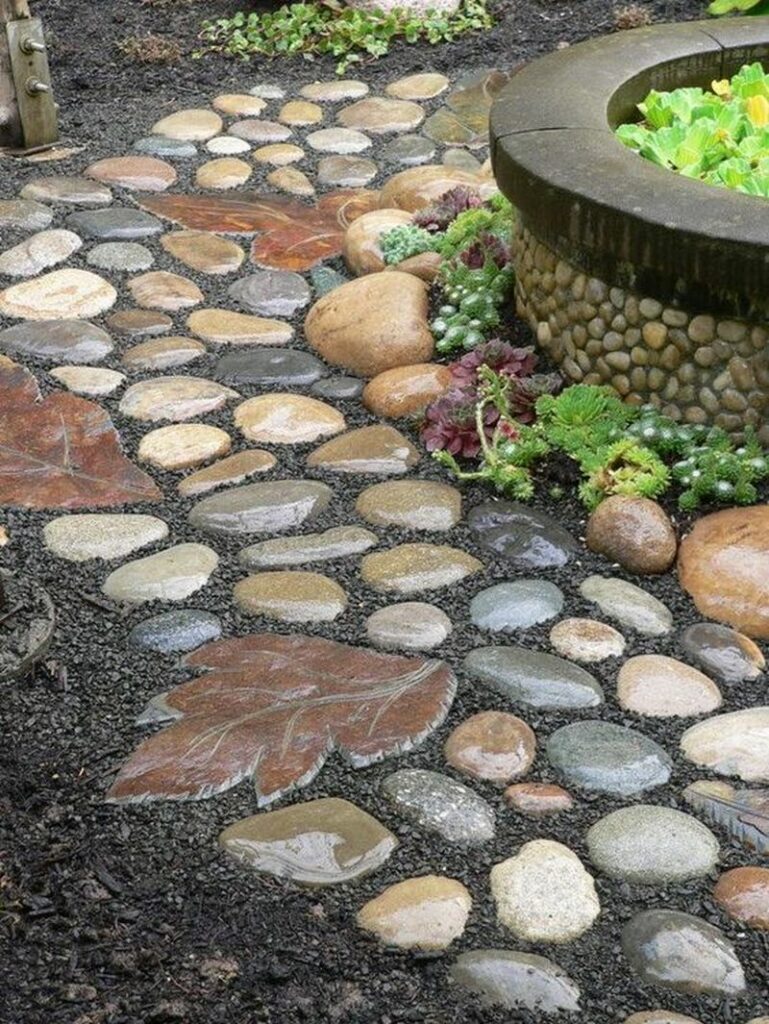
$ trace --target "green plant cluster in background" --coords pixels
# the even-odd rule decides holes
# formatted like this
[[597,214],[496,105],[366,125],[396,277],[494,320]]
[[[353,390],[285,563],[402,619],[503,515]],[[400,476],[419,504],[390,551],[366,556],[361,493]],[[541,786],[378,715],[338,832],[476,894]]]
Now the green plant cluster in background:
[[619,139],[646,159],[691,178],[753,195],[769,197],[769,77],[758,62],[744,67],[729,81],[713,82],[713,92],[695,88],[683,88],[663,93],[652,91],[638,107],[644,119],[643,123],[620,125],[616,132]]
[[710,14],[716,16],[726,16],[743,13],[751,15],[762,15],[769,14],[769,0],[713,0],[708,9]]
[[[481,447],[477,466],[464,469],[454,455],[445,450],[435,452],[435,457],[459,478],[487,480],[504,493],[520,500],[530,499],[535,491],[532,470],[537,462],[557,453],[572,461],[580,477],[578,495],[590,511],[609,495],[620,494],[657,498],[672,486],[679,490],[678,505],[691,512],[701,504],[751,504],[757,500],[756,482],[769,476],[769,460],[752,434],[738,448],[722,430],[701,425],[681,425],[660,414],[653,406],[636,407],[625,404],[609,388],[576,384],[556,395],[542,395],[535,403],[536,422],[522,425],[511,414],[512,382],[487,366],[478,371],[482,381],[475,413]],[[491,436],[483,427],[489,405],[500,413]]]
[[246,59],[257,53],[270,57],[300,53],[308,57],[330,54],[337,58],[337,73],[342,74],[354,63],[369,57],[376,58],[388,53],[392,40],[400,39],[408,43],[426,41],[432,44],[451,41],[468,31],[488,29],[494,24],[485,0],[463,0],[458,10],[453,14],[431,10],[419,15],[407,9],[395,9],[389,12],[360,10],[345,6],[338,0],[287,4],[267,13],[237,13],[232,17],[204,22],[201,37],[208,49]]

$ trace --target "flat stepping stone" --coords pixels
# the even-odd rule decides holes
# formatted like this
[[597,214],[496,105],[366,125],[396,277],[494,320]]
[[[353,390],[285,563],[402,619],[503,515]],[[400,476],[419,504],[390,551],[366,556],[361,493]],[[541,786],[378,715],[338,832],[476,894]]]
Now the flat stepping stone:
[[250,576],[236,584],[233,593],[235,604],[244,613],[263,616],[282,622],[299,622],[304,623],[333,621],[347,608],[347,597],[344,591],[335,581],[319,573],[300,571],[272,571]]
[[361,132],[346,128],[324,128],[311,133],[307,136],[305,141],[310,148],[318,152],[342,155],[350,155],[359,153],[371,147],[371,140]]
[[562,567],[568,563],[580,549],[577,540],[551,516],[519,503],[504,501],[490,501],[477,506],[470,511],[467,522],[480,543],[505,559],[515,568],[524,570]]
[[47,228],[53,220],[53,212],[46,206],[34,200],[28,199],[7,199],[0,201],[0,228],[11,228],[29,231],[38,231]]
[[360,157],[344,155],[334,155],[321,158],[318,164],[317,179],[321,184],[353,188],[363,187],[373,181],[378,172],[378,166],[374,161]]
[[193,142],[156,135],[137,140],[134,144],[133,149],[138,152],[171,159],[189,159],[197,157],[197,149]]
[[259,83],[250,89],[249,94],[255,96],[268,100],[274,99],[277,100],[284,98],[285,92],[283,88],[273,83]]
[[167,601],[183,600],[205,586],[218,564],[219,558],[215,551],[202,544],[187,543],[174,546],[158,553],[125,564],[111,573],[104,582],[102,592],[117,603],[138,604],[156,600]]
[[506,788],[503,795],[507,806],[521,814],[534,819],[544,818],[569,811],[574,808],[574,801],[568,792],[561,787],[554,784],[537,782],[516,783]]
[[104,279],[89,271],[67,268],[49,273],[9,287],[0,293],[0,312],[9,317],[32,320],[93,318],[111,308],[118,297],[114,287]]
[[388,887],[379,895],[365,904],[357,913],[356,920],[359,927],[375,936],[383,946],[426,952],[438,952],[446,949],[452,942],[463,934],[472,905],[472,898],[466,887],[457,881],[443,876],[427,875],[397,883]]
[[263,444],[300,444],[312,442],[342,432],[346,427],[344,416],[335,408],[314,398],[288,393],[273,393],[252,398],[238,405],[234,412],[235,424],[247,440]]
[[709,874],[718,862],[720,850],[718,841],[710,829],[693,817],[672,808],[645,804],[639,804],[617,810],[598,820],[587,832],[586,841],[590,860],[597,869],[609,877],[636,884],[662,886],[682,882]]
[[325,798],[255,815],[237,822],[220,833],[219,842],[226,853],[252,870],[312,886],[327,886],[351,881],[377,870],[388,860],[398,844],[397,838],[373,817],[346,800],[335,798]]
[[581,721],[564,726],[554,732],[547,741],[547,754],[552,766],[566,778],[567,782],[584,789],[622,797],[630,796],[666,783],[670,778],[672,762],[666,751],[650,738],[635,730],[605,722],[593,721]]
[[361,563],[361,578],[376,591],[387,593],[410,594],[449,586],[483,569],[482,563],[463,551],[446,545],[414,544],[404,544],[383,552],[375,553],[365,556]]
[[153,515],[104,513],[100,514],[78,514],[61,516],[51,520],[43,529],[44,545],[57,557],[76,562],[98,559],[107,560],[124,558],[136,550],[165,538],[168,534],[167,524]]
[[375,425],[355,429],[325,443],[308,456],[307,465],[314,468],[321,468],[333,472],[362,474],[397,475],[405,473],[418,463],[420,456],[413,444],[401,433],[388,425]]
[[436,833],[448,842],[455,844],[478,845],[493,839],[495,831],[495,818],[493,809],[486,801],[466,786],[442,774],[422,769],[404,769],[386,777],[381,787],[383,794],[393,805],[398,814],[422,828]]
[[418,73],[402,77],[387,85],[385,91],[388,96],[404,100],[426,100],[434,98],[444,92],[450,84],[449,80],[444,74],[428,72],[430,73]]
[[229,352],[218,361],[214,370],[214,378],[239,386],[245,384],[257,385],[262,387],[281,386],[298,387],[308,385],[318,380],[326,371],[324,365],[313,356],[301,350],[261,347],[253,350]]
[[559,622],[551,629],[549,637],[550,642],[560,656],[571,660],[588,663],[597,663],[612,657],[622,657],[626,644],[624,636],[614,628],[606,624],[592,619],[578,618],[569,618]]
[[478,647],[465,657],[464,668],[472,677],[511,701],[542,709],[577,709],[597,706],[603,702],[603,691],[597,680],[588,672],[576,665],[550,654],[512,646]]
[[334,81],[316,82],[305,86],[300,89],[300,95],[306,99],[315,102],[337,102],[342,100],[359,98],[366,95],[369,91],[369,86],[362,81],[349,79],[339,79]]
[[146,238],[162,233],[163,224],[156,218],[141,210],[123,207],[115,207],[110,209],[78,211],[67,218],[67,226],[82,237],[100,241],[129,241],[141,238]]
[[226,136],[217,136],[205,143],[205,147],[208,152],[218,156],[230,156],[243,154],[251,151],[251,145],[245,140],[228,135]]
[[86,176],[108,185],[116,186],[134,191],[164,191],[177,180],[177,173],[174,167],[164,161],[151,156],[138,155],[140,156],[126,156],[103,159],[89,166],[86,170]]
[[332,496],[331,488],[321,482],[294,479],[250,484],[238,487],[204,498],[194,506],[189,515],[190,524],[206,532],[223,534],[274,533],[287,531],[313,519],[327,508]]
[[238,393],[217,382],[196,377],[180,376],[165,376],[142,381],[130,386],[123,395],[118,409],[122,415],[143,421],[169,420],[176,422],[191,419],[219,409],[229,400],[239,397]]
[[129,634],[129,642],[140,648],[164,654],[188,652],[220,637],[222,632],[222,625],[217,616],[209,612],[195,609],[182,609],[157,615],[136,625]]
[[424,109],[418,104],[410,101],[380,97],[368,97],[341,109],[337,115],[338,122],[346,128],[371,132],[375,134],[386,134],[410,131],[419,126],[425,118]]
[[381,159],[385,162],[407,167],[420,165],[431,161],[435,155],[436,147],[431,141],[419,135],[400,135],[386,143],[384,147],[378,151]]
[[444,152],[442,161],[445,165],[458,168],[477,174],[481,172],[482,166],[478,160],[470,153],[466,150],[462,149],[449,149]]
[[709,821],[722,827],[745,848],[764,856],[769,854],[769,789],[738,789],[725,782],[700,780],[686,787],[682,794],[685,801]]
[[286,126],[270,120],[249,118],[235,122],[228,129],[228,133],[249,142],[260,143],[278,143],[285,142],[292,137],[292,130]]
[[173,326],[173,320],[163,312],[134,309],[129,310],[121,310],[111,315],[106,322],[107,327],[116,334],[128,337],[154,336],[164,334],[171,330]]
[[196,170],[195,184],[201,189],[226,190],[240,187],[246,183],[253,173],[253,166],[238,158],[229,156],[224,156],[204,163]]
[[187,321],[188,329],[206,341],[218,344],[251,345],[267,345],[286,344],[292,339],[294,331],[291,325],[282,321],[222,309],[202,309],[191,314]]
[[138,344],[124,351],[121,361],[126,368],[138,370],[165,370],[187,364],[199,358],[207,352],[206,347],[200,341],[180,336],[173,336],[149,340]]
[[559,967],[549,959],[532,954],[500,949],[482,949],[463,953],[457,958],[450,972],[454,982],[478,996],[485,1007],[499,1006],[512,1010],[523,1009],[538,1014],[580,1011],[580,990],[576,983]]
[[231,240],[219,236],[211,232],[184,230],[164,234],[160,241],[164,250],[184,265],[201,273],[213,275],[224,275],[235,272],[245,260],[245,254],[241,247]]
[[270,317],[290,317],[309,303],[311,296],[310,289],[302,276],[293,272],[277,270],[262,270],[242,278],[229,287],[227,295],[250,313]]
[[723,775],[734,775],[747,782],[769,782],[769,706],[751,708],[713,716],[687,729],[681,737],[680,746],[684,755],[689,761]]
[[165,117],[155,123],[151,130],[153,134],[162,136],[166,138],[184,141],[205,141],[222,131],[223,123],[222,118],[212,110],[205,108],[193,108],[180,110]]
[[158,428],[145,435],[140,442],[137,455],[140,462],[146,462],[158,468],[169,471],[176,471],[195,467],[227,454],[231,446],[230,436],[223,430],[212,425],[200,424],[175,423],[169,426]]
[[527,773],[533,763],[536,751],[536,738],[534,732],[524,721],[509,713],[497,711],[485,711],[472,716],[455,728],[449,736],[444,746],[444,755],[447,763],[462,773],[474,779],[504,784]]
[[617,685],[617,696],[621,707],[638,714],[655,717],[671,717],[707,714],[717,709],[722,703],[721,693],[715,683],[701,672],[673,658],[657,655],[642,655],[628,659],[620,669]]
[[423,412],[427,407],[446,393],[452,385],[452,375],[447,367],[433,363],[424,363],[411,366],[396,367],[379,374],[367,384],[363,393],[363,404],[374,414],[383,418],[394,419],[414,416]]
[[378,647],[386,649],[415,650],[426,650],[434,648],[445,641],[452,631],[452,622],[442,610],[432,605],[420,602],[403,602],[377,610],[366,621],[366,632],[368,641]]
[[265,98],[247,94],[238,94],[228,93],[219,95],[212,100],[212,107],[219,112],[228,116],[259,116],[267,105]]
[[305,100],[291,100],[284,104],[279,114],[278,120],[288,125],[305,126],[315,124],[323,120],[323,109],[315,103]]
[[341,400],[358,398],[362,393],[364,385],[360,379],[352,377],[340,376],[342,377],[331,377],[316,381],[310,388],[312,393],[322,398]]
[[619,579],[599,576],[590,576],[580,586],[580,592],[585,599],[596,604],[607,617],[619,622],[623,626],[648,636],[660,636],[670,632],[673,624],[672,614],[664,604],[642,589],[632,584]]
[[517,939],[529,942],[544,942],[563,943],[573,941],[592,927],[601,909],[593,880],[576,854],[563,844],[549,840],[535,840],[523,844],[517,855],[493,866],[490,877],[492,895],[496,904],[498,921],[515,935]]
[[51,377],[74,393],[96,397],[110,395],[126,381],[125,375],[116,371],[104,368],[89,366],[60,366],[49,371]]
[[61,175],[52,175],[28,181],[20,191],[21,198],[46,203],[58,203],[71,205],[99,207],[112,203],[112,191],[105,186],[87,178]]
[[154,262],[154,258],[150,250],[139,243],[125,242],[108,242],[94,246],[87,254],[86,259],[89,264],[101,269],[128,272],[135,272],[145,270],[151,267]]
[[715,900],[726,914],[733,920],[752,928],[764,931],[769,930],[769,869],[755,866],[748,866],[733,869],[724,873],[715,887],[713,895]]
[[622,949],[632,971],[643,984],[650,984],[676,992],[704,994],[726,997],[740,994],[746,988],[744,972],[732,945],[719,929],[694,916],[674,910],[653,909],[636,914],[623,926],[621,937]]
[[180,482],[177,489],[182,496],[189,497],[208,492],[222,486],[240,483],[254,475],[268,471],[276,465],[277,460],[272,453],[259,449],[252,449],[229,456],[191,474]]
[[315,187],[304,172],[295,167],[287,166],[278,168],[267,175],[267,182],[273,187],[294,195],[310,197],[315,195]]
[[101,361],[113,350],[113,344],[109,335],[99,327],[82,320],[63,320],[39,320],[33,323],[24,323],[0,331],[0,351],[22,355],[33,360],[56,361],[64,360],[71,363],[92,363]]
[[352,526],[333,527],[322,533],[304,534],[300,536],[270,539],[250,546],[240,552],[238,562],[247,569],[257,569],[298,565],[347,557],[364,552],[378,543],[378,536],[364,529]]
[[479,628],[499,632],[510,632],[525,629],[560,615],[564,602],[564,596],[560,588],[545,580],[516,580],[511,582],[501,583],[480,592],[470,602],[470,619]]
[[43,231],[33,235],[17,245],[0,254],[0,274],[12,277],[31,277],[67,259],[83,245],[81,239],[71,231],[55,229]]
[[275,143],[259,147],[253,154],[253,158],[256,163],[269,165],[275,167],[284,167],[304,159],[305,154],[301,147],[288,143]]
[[755,679],[764,671],[766,664],[763,654],[757,645],[748,637],[726,626],[709,623],[696,623],[686,629],[680,638],[680,644],[685,653],[702,668],[705,673],[725,683],[736,683]]
[[136,304],[143,308],[176,312],[196,305],[204,301],[203,293],[193,281],[179,275],[165,271],[151,271],[130,280],[127,286]]

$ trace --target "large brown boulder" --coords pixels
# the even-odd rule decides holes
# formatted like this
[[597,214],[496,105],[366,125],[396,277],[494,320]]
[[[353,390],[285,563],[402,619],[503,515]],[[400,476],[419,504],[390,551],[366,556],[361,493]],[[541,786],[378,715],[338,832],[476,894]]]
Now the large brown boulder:
[[427,286],[418,277],[400,272],[381,272],[368,275],[341,285],[318,300],[310,310],[305,321],[305,332],[309,345],[329,363],[347,370],[361,377],[370,378],[395,367],[428,362],[433,355],[434,342],[427,319],[428,309]]
[[366,213],[352,222],[346,230],[343,241],[343,254],[346,264],[353,273],[359,276],[385,270],[385,264],[379,242],[382,235],[395,227],[410,224],[413,217],[406,211],[398,209],[382,209]]
[[474,173],[445,165],[422,165],[399,172],[389,179],[380,193],[380,208],[398,208],[412,212],[416,211],[435,202],[447,192],[459,186],[476,188],[485,198],[497,191],[495,183]]

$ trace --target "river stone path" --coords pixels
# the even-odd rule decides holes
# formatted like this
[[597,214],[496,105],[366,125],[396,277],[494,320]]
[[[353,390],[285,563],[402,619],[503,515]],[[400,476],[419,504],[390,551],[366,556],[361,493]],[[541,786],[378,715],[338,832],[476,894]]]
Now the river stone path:
[[[720,1000],[762,985],[739,960],[745,932],[769,928],[769,888],[753,863],[769,851],[769,789],[769,733],[761,650],[747,636],[709,622],[680,629],[673,609],[607,562],[583,569],[584,546],[554,516],[457,488],[422,451],[412,424],[423,406],[446,390],[448,375],[434,360],[426,283],[406,269],[384,269],[378,236],[457,184],[494,191],[486,144],[490,103],[508,79],[504,72],[483,70],[454,79],[426,72],[395,80],[377,95],[362,81],[320,82],[289,93],[268,83],[244,83],[243,94],[211,95],[208,108],[170,110],[115,154],[32,167],[20,194],[0,201],[0,516],[14,547],[39,544],[63,576],[81,572],[92,600],[125,629],[125,675],[139,653],[168,681],[162,692],[131,697],[140,731],[120,733],[105,815],[128,815],[127,804],[210,799],[241,784],[251,787],[251,813],[218,830],[221,852],[234,871],[281,878],[288,887],[360,885],[356,914],[334,926],[363,929],[372,944],[445,956],[447,980],[486,1004],[535,1013],[573,1015],[591,999],[568,974],[583,959],[621,959],[635,1020],[710,1022]],[[387,761],[378,792],[362,807],[322,784],[340,754],[356,770]],[[498,909],[497,948],[482,948],[467,924],[492,904]],[[456,855],[477,861],[481,881],[471,891],[450,874]],[[697,876],[708,892],[699,917],[690,915],[690,880]],[[38,534],[15,532],[18,509],[33,510]],[[518,846],[499,846],[496,830],[514,819]],[[399,846],[420,836],[424,857],[400,859]],[[616,906],[635,886],[643,898],[617,914]],[[714,891],[720,856],[733,870]],[[323,917],[323,894],[315,894],[313,915]]]

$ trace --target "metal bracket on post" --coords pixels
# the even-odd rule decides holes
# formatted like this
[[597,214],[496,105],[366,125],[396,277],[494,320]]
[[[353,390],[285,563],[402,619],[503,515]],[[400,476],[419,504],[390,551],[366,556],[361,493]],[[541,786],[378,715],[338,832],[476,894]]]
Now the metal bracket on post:
[[27,151],[49,147],[58,140],[57,109],[53,97],[46,49],[41,19],[37,18],[23,18],[9,21],[6,25],[10,61],[23,137],[23,148]]

